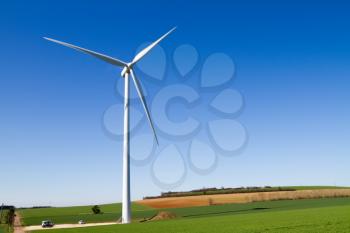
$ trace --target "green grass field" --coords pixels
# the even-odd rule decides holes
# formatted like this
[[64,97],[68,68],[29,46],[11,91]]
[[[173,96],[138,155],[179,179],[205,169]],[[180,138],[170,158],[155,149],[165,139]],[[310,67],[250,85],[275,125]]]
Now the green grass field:
[[[106,205],[100,205],[101,209],[105,214],[94,215],[91,210],[91,206],[62,207],[58,208],[50,208],[28,209],[20,210],[23,225],[39,225],[41,221],[47,219],[51,220],[57,224],[64,223],[76,223],[82,219],[88,223],[117,221],[121,215],[121,204],[108,204]],[[287,201],[280,202],[278,201],[242,204],[238,204],[204,207],[184,208],[172,209],[168,211],[175,212],[180,217],[188,215],[195,215],[199,213],[224,212],[228,209],[231,214],[235,211],[250,209],[259,208],[266,208],[262,211],[270,211],[271,209],[275,210],[277,208],[305,208],[308,206],[319,206],[328,203],[323,201],[319,203],[319,200],[308,200],[305,202],[302,200],[298,202],[292,201],[293,202]],[[133,220],[136,221],[153,216],[157,211],[150,208],[133,203],[132,207],[133,215]],[[328,189],[334,189],[345,188],[347,187],[324,186],[291,186],[291,188],[299,190]],[[333,205],[339,199],[333,199]]]
[[1,223],[3,224],[0,224],[0,233],[7,233],[8,231],[8,226],[9,225],[5,224],[5,219],[8,211],[6,210],[4,210],[2,216]]
[[[321,199],[299,200],[276,201],[258,202],[242,204],[232,204],[208,206],[167,209],[163,210],[175,213],[178,218],[191,218],[226,215],[233,215],[245,213],[268,212],[280,210],[287,210],[313,208],[335,206],[350,205],[350,198],[333,198],[331,199]],[[101,214],[92,214],[91,210],[91,206],[83,206],[71,207],[53,208],[31,209],[25,209],[20,211],[23,225],[40,225],[42,220],[49,219],[57,224],[66,223],[76,223],[81,219],[88,223],[109,222],[118,220],[121,215],[121,204],[117,204],[101,205],[101,210],[105,213]],[[133,203],[132,205],[133,221],[136,222],[145,218],[149,218],[155,215],[160,210],[153,209]]]
[[12,232],[11,228],[10,230],[7,224],[0,224],[0,233],[7,233]]
[[[124,232],[201,232],[205,233],[214,232],[218,233],[221,232],[350,232],[350,198],[326,198],[322,199],[310,199],[255,202],[251,203],[218,205],[195,207],[164,209],[160,211],[167,211],[176,214],[177,218],[172,220],[152,221],[140,223],[140,220],[151,218],[161,210],[147,207],[134,203],[132,205],[132,211],[133,223],[128,225],[117,225],[69,229],[61,229],[49,230],[53,233],[101,233]],[[49,219],[53,221],[57,224],[64,223],[76,223],[81,219],[88,223],[109,222],[118,220],[121,215],[121,204],[110,204],[106,205],[100,205],[103,214],[92,214],[91,206],[64,207],[54,208],[28,209],[20,210],[22,221],[24,225],[39,225],[42,220]],[[343,187],[323,186],[314,186],[310,187],[296,186],[292,187],[297,190],[328,189],[341,188]],[[41,230],[33,233],[43,233]]]
[[8,227],[6,225],[0,224],[0,233],[6,233],[6,228]]
[[6,232],[5,229],[6,231],[6,226],[2,224],[0,224],[0,233],[5,233]]
[[[92,214],[91,206],[62,207],[52,208],[43,208],[27,209],[23,209],[19,211],[22,218],[22,225],[40,225],[42,220],[48,219],[52,221],[57,224],[64,223],[76,223],[82,219],[88,223],[91,222],[103,222],[116,221],[121,215],[121,203],[115,204],[99,205],[103,214]],[[142,213],[147,212],[151,208],[133,203],[132,206],[132,210],[136,218],[140,218],[144,217]]]
[[[50,230],[51,233],[106,233],[119,232],[123,233],[142,232],[148,233],[155,232],[165,232],[169,233],[176,232],[199,232],[206,233],[213,232],[217,233],[226,232],[296,232],[349,232],[350,226],[350,198],[332,198],[328,199],[299,200],[289,201],[274,201],[243,204],[236,204],[216,206],[168,209],[177,214],[178,218],[173,220],[169,220],[141,223],[134,223],[127,225],[117,225],[94,227],[70,229],[62,229]],[[140,210],[139,212],[147,213],[151,210]],[[41,230],[35,233],[42,233]]]

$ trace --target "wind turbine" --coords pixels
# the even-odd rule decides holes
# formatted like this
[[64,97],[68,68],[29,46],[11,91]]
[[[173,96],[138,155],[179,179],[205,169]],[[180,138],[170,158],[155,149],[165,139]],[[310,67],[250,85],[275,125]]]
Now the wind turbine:
[[176,29],[176,26],[169,31],[151,44],[142,50],[135,56],[131,62],[127,63],[121,60],[99,53],[83,48],[67,43],[63,42],[53,39],[45,37],[43,38],[45,39],[82,52],[93,56],[106,62],[119,67],[123,68],[121,74],[124,79],[124,120],[123,143],[123,175],[122,198],[122,223],[131,223],[131,212],[130,189],[130,147],[129,116],[129,75],[131,76],[144,109],[149,123],[151,128],[154,135],[155,140],[158,145],[158,140],[153,124],[140,83],[135,74],[133,70],[134,65],[139,61],[155,47],[159,43],[166,37]]

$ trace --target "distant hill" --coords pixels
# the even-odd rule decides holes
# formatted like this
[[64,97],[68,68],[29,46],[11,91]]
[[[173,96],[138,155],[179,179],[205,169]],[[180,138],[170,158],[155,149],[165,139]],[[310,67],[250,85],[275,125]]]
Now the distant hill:
[[289,186],[273,187],[269,186],[259,187],[254,186],[252,187],[247,187],[227,188],[223,187],[219,188],[214,187],[210,188],[206,188],[196,189],[188,191],[183,191],[173,192],[171,191],[167,192],[163,192],[158,196],[147,196],[142,199],[148,199],[164,198],[173,197],[182,197],[189,196],[208,195],[225,194],[242,193],[250,193],[265,192],[288,191],[306,190],[323,189],[345,189],[349,187],[327,186]]

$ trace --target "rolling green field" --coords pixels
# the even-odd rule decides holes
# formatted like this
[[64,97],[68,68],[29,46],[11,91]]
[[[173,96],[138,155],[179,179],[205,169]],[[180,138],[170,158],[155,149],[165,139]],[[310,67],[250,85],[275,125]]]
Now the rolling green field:
[[7,233],[8,231],[8,226],[9,225],[5,224],[5,219],[8,211],[6,210],[4,210],[2,216],[1,223],[3,224],[0,224],[0,233]]
[[[105,214],[92,215],[91,206],[62,207],[58,208],[47,208],[23,209],[19,211],[22,217],[22,221],[23,225],[39,225],[41,221],[47,219],[51,220],[57,224],[64,223],[76,223],[80,220],[83,220],[88,223],[107,222],[118,220],[121,215],[121,203],[115,204],[100,205],[101,209]],[[308,200],[302,201],[285,201],[281,202],[277,201],[240,204],[232,204],[216,206],[169,209],[169,211],[176,213],[180,217],[188,215],[196,215],[196,213],[219,212],[225,212],[227,208],[230,211],[236,211],[242,209],[248,211],[244,209],[265,208],[264,211],[268,211],[272,209],[280,208],[306,208],[311,205],[316,207],[328,202],[316,200]],[[134,221],[138,221],[145,218],[149,218],[157,213],[159,211],[134,203],[132,204],[133,218]],[[343,189],[349,187],[323,186],[291,186],[285,188],[292,188],[298,190],[332,189]],[[337,199],[333,199],[332,203],[335,204]]]
[[[325,232],[350,232],[350,198],[342,198],[305,199],[295,200],[287,200],[256,202],[241,204],[231,204],[181,208],[163,209],[154,209],[134,203],[132,205],[132,211],[133,223],[126,225],[116,225],[69,229],[51,229],[52,233],[101,233],[124,232],[189,232],[201,232],[205,233],[213,232],[217,233],[224,232]],[[22,218],[23,225],[39,225],[42,220],[49,219],[57,224],[64,223],[77,223],[80,219],[88,223],[109,222],[117,221],[121,215],[121,203],[115,204],[100,205],[103,214],[92,214],[91,206],[62,207],[56,208],[24,209],[20,210]],[[141,220],[149,219],[160,211],[167,211],[176,215],[176,219],[159,221],[148,221],[141,224]],[[292,186],[297,190],[335,189],[344,187],[322,186],[313,186],[309,187],[299,186]],[[33,233],[43,233],[41,230]]]
[[[118,220],[121,215],[121,204],[119,203],[113,204],[99,205],[103,214],[92,214],[91,206],[60,207],[54,208],[42,208],[26,209],[18,210],[22,218],[22,224],[26,226],[29,225],[40,225],[42,220],[48,219],[52,221],[57,224],[64,223],[76,223],[82,219],[88,223],[95,222],[107,222],[114,221]],[[150,208],[145,206],[139,205],[135,203],[132,203],[132,210],[136,218],[143,218],[143,212],[147,212]]]
[[[268,212],[280,210],[286,210],[301,209],[337,206],[350,205],[350,198],[331,198],[327,199],[317,199],[295,200],[275,201],[257,202],[241,204],[232,204],[208,206],[166,209],[161,209],[173,213],[179,218],[193,218],[211,216],[231,215],[261,212]],[[103,214],[92,214],[90,206],[65,207],[57,208],[25,209],[20,211],[23,225],[40,225],[41,221],[47,219],[52,220],[55,224],[68,223],[76,223],[80,220],[83,220],[87,223],[109,222],[118,220],[121,215],[121,203],[116,204],[100,205]],[[153,216],[159,212],[158,210],[132,203],[132,213],[133,221],[137,222],[146,218],[147,219]]]
[[[226,232],[287,232],[349,232],[350,226],[350,198],[331,198],[327,199],[300,200],[286,201],[273,201],[243,204],[237,204],[214,206],[171,209],[167,210],[177,214],[178,219],[140,223],[134,223],[127,225],[115,225],[83,228],[50,230],[51,233],[106,233],[119,232],[123,233],[142,232],[148,233],[155,232],[165,232],[169,233],[176,232],[199,232],[206,233],[213,232],[217,233]],[[138,212],[149,213],[150,210],[142,210]],[[34,233],[42,233],[42,231],[38,231]]]

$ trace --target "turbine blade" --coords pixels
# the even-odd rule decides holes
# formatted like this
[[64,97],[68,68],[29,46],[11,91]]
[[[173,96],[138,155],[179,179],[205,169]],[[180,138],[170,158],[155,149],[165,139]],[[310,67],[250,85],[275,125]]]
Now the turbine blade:
[[83,48],[73,45],[68,43],[45,37],[43,38],[50,41],[51,41],[76,50],[93,56],[104,61],[113,65],[124,67],[128,64],[124,62],[115,58],[110,57],[106,55],[99,53]]
[[139,81],[136,77],[132,69],[130,69],[130,73],[136,88],[137,92],[139,96],[144,109],[150,125],[154,135],[154,137],[156,141],[157,145],[159,145],[158,140],[153,123],[151,118],[150,115],[142,89],[141,85]]
[[131,64],[132,65],[133,65],[139,61],[141,59],[152,49],[166,37],[176,29],[176,27],[173,28],[157,40],[145,48],[136,55],[133,60]]

